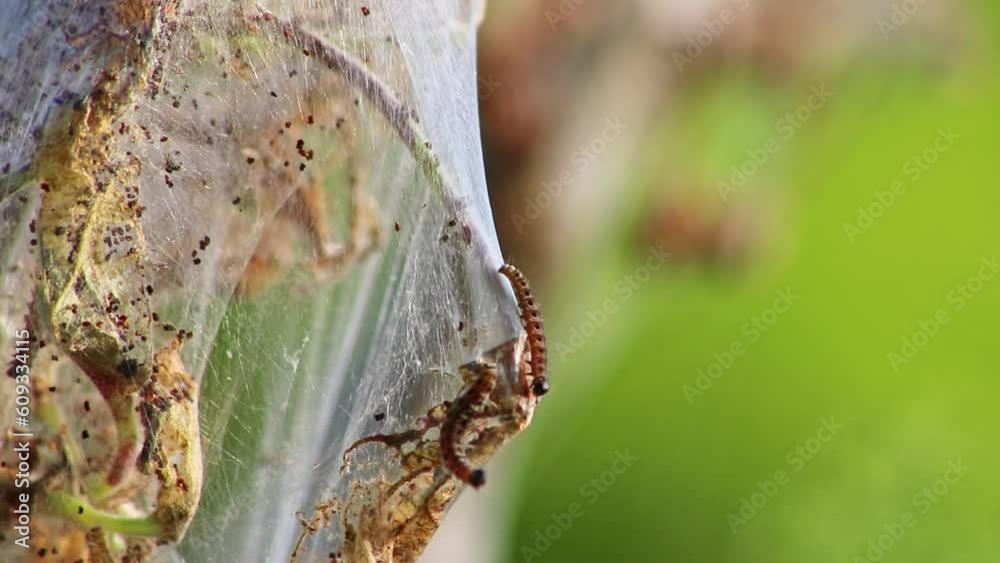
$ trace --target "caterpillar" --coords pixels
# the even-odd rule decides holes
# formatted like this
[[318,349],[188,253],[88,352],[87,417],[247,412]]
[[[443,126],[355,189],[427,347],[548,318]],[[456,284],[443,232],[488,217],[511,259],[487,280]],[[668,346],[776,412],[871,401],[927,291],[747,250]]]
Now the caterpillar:
[[539,309],[526,278],[517,268],[509,264],[504,264],[498,271],[509,279],[514,291],[520,312],[521,322],[526,332],[530,355],[529,364],[531,376],[531,386],[527,386],[527,378],[524,376],[525,390],[529,389],[534,396],[541,396],[547,393],[549,389],[547,378],[547,354],[543,323]]
[[486,399],[495,387],[497,375],[495,366],[481,364],[480,368],[482,372],[469,388],[451,404],[448,414],[441,427],[439,440],[443,462],[455,477],[477,489],[485,484],[485,472],[481,469],[472,469],[464,462],[458,453],[457,447],[472,417],[480,406]]

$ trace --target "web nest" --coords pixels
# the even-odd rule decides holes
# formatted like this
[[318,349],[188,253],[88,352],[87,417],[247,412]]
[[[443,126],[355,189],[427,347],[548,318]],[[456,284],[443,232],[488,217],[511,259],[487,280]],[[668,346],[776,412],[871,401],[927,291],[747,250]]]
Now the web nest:
[[[3,347],[13,351],[13,331],[30,327],[35,462],[30,473],[36,505],[32,544],[53,552],[135,561],[176,552],[167,547],[182,537],[180,553],[200,561],[276,560],[339,552],[344,560],[413,560],[462,485],[440,452],[442,421],[400,448],[370,446],[340,470],[346,447],[366,436],[411,432],[440,404],[467,395],[480,379],[464,377],[485,361],[496,377],[457,438],[464,462],[478,467],[528,422],[538,396],[524,391],[530,353],[511,287],[497,272],[502,262],[486,198],[475,116],[474,31],[482,6],[463,1],[415,5],[400,1],[279,5],[107,0],[83,4],[19,2],[0,28],[0,189]],[[91,289],[73,312],[54,296],[81,277]],[[125,528],[74,516],[81,505],[130,522]],[[341,516],[327,528],[310,516],[305,529],[292,513],[322,516],[335,506]],[[16,395],[13,379],[0,386],[0,407],[10,412]],[[23,560],[20,546],[0,544],[4,560]],[[42,188],[50,176],[60,180],[55,191]],[[0,475],[6,495],[14,490],[8,475]],[[104,233],[85,246],[83,232]],[[11,447],[0,452],[10,468]],[[338,498],[317,507],[316,498]]]

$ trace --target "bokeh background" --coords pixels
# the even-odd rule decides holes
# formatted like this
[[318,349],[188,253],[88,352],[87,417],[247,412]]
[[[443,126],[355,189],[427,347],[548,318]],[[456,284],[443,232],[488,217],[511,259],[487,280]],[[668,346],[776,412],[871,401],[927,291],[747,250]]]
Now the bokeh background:
[[478,535],[448,560],[491,560],[508,562],[657,561],[772,563],[815,561],[995,562],[1000,546],[1000,504],[996,360],[1000,282],[994,257],[1000,255],[1000,198],[995,179],[1000,121],[998,51],[1000,2],[702,0],[507,0],[492,2],[481,35],[479,80],[484,149],[494,211],[505,254],[535,281],[546,315],[553,390],[537,413],[536,423],[498,465],[508,482],[491,496],[466,495],[456,513],[482,513],[499,531],[486,558]]

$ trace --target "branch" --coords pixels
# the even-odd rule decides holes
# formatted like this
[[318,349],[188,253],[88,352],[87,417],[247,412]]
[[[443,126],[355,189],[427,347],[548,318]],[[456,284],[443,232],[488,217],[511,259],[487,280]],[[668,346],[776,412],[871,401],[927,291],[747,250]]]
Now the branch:
[[306,56],[314,56],[342,75],[348,83],[360,90],[384,116],[396,132],[430,182],[447,198],[447,184],[438,159],[431,148],[431,144],[419,129],[419,119],[416,113],[397,97],[394,92],[354,56],[303,27],[299,22],[282,19],[260,7],[261,15],[256,20],[271,23],[286,41],[297,47],[302,48]]

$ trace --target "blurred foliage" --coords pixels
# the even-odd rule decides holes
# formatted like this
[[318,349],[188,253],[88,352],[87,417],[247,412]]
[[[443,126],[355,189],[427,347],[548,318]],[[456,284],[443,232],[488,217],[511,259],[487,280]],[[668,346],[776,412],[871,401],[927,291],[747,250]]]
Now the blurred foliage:
[[[996,347],[1000,278],[988,282],[960,311],[952,291],[979,272],[982,259],[1000,254],[1000,195],[995,188],[996,126],[1000,121],[1000,79],[987,69],[996,62],[996,34],[990,45],[950,71],[897,63],[857,61],[835,75],[797,77],[774,85],[732,67],[702,78],[666,108],[620,192],[630,199],[631,214],[619,220],[619,236],[581,248],[565,270],[554,272],[541,298],[547,310],[554,388],[520,452],[523,483],[507,545],[507,561],[730,561],[734,562],[869,561],[869,546],[910,511],[916,522],[884,554],[885,561],[994,561],[1000,544],[1000,487],[991,484],[1000,467],[994,436],[998,427]],[[776,162],[728,202],[756,209],[767,243],[749,268],[695,267],[672,261],[626,299],[615,287],[645,261],[649,239],[642,226],[681,166],[705,180],[694,197],[718,203],[716,185],[814,85],[825,82],[836,95],[783,146]],[[843,228],[898,179],[909,188],[852,245]],[[897,373],[887,358],[942,308],[951,318]],[[905,162],[932,146],[939,129],[951,127],[961,138],[914,183],[904,170]],[[747,350],[690,405],[683,389],[738,340]],[[735,534],[727,518],[780,470],[790,478]],[[742,327],[771,306],[777,291],[787,288],[801,298],[753,343]],[[609,298],[618,310],[573,354],[558,351]],[[934,485],[957,459],[972,469],[932,504],[914,497]],[[612,468],[618,451],[639,458],[602,493],[594,495],[591,481]],[[807,462],[796,454],[831,418],[844,427]],[[561,521],[570,523],[549,546],[538,538]],[[981,23],[992,35],[1000,32],[995,16]],[[583,515],[561,518],[577,502]],[[775,205],[780,212],[760,214],[759,208]]]

